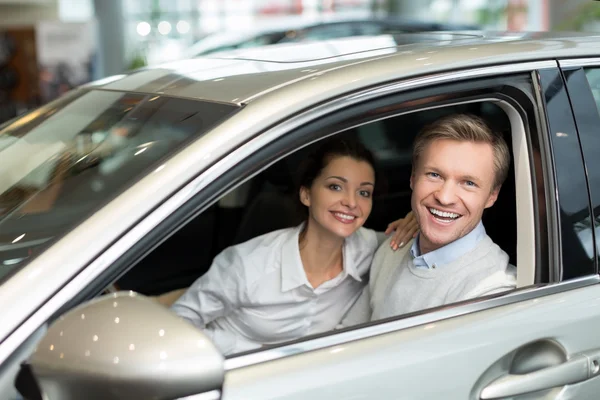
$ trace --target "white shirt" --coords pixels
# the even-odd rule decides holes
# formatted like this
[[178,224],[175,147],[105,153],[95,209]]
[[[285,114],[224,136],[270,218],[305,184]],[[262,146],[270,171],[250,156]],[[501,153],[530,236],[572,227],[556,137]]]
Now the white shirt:
[[368,273],[374,253],[378,246],[378,233],[363,227],[345,240],[343,250],[343,270],[339,275],[315,288],[309,283],[301,261],[298,243],[298,236],[303,225],[298,227],[275,231],[228,248],[216,256],[208,272],[198,279],[172,307],[173,311],[203,330],[225,355],[257,348],[263,345],[292,340],[308,335],[334,329],[344,315],[357,299],[366,283],[360,278]]

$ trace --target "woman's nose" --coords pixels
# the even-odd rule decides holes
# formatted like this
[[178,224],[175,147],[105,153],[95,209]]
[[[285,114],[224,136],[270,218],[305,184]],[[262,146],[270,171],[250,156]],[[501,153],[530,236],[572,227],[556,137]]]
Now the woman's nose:
[[345,194],[342,200],[342,204],[347,207],[352,208],[356,207],[356,195],[353,193],[348,193],[346,194]]

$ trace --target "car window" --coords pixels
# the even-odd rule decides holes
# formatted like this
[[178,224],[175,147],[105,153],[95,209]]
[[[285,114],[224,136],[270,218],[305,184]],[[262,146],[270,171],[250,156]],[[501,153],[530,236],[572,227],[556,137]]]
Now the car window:
[[309,40],[324,40],[345,37],[352,36],[354,33],[353,24],[349,23],[339,23],[335,24],[321,26],[318,26],[306,29],[301,35],[302,39]]
[[28,262],[51,240],[64,233],[136,181],[161,161],[178,150],[183,143],[201,135],[214,124],[237,108],[233,106],[158,96],[110,91],[79,91],[6,124],[0,132],[0,248],[1,276],[7,275]]
[[[577,129],[583,126],[577,126],[573,113],[572,104],[579,102],[581,98],[570,99],[562,72],[556,68],[540,71],[539,77],[543,89],[545,109],[550,134],[546,136],[552,147],[552,155],[556,179],[556,191],[558,195],[558,212],[561,242],[561,270],[556,272],[565,280],[588,275],[595,273],[595,261],[593,236],[590,227],[592,211],[590,206],[587,177],[583,161],[581,144]],[[594,103],[587,105],[596,112]],[[586,88],[588,95],[590,88]]]
[[599,112],[600,112],[600,68],[590,68],[585,71],[587,78]]
[[364,23],[356,24],[354,28],[356,35],[377,35],[389,32],[388,31],[383,24],[379,23],[367,22],[362,22]]
[[[588,180],[590,188],[593,212],[593,221],[587,219],[580,224],[578,235],[587,243],[591,243],[595,232],[597,265],[600,259],[600,161],[596,155],[600,150],[600,135],[597,130],[600,122],[600,67],[591,67],[583,70],[586,82],[582,79],[580,70],[566,74],[577,123],[588,173]],[[591,98],[593,100],[595,107],[591,106]],[[592,96],[588,95],[588,85]]]
[[[184,226],[143,259],[131,270],[116,282],[116,289],[131,290],[152,296],[164,305],[171,305],[200,277],[208,272],[217,256],[230,246],[240,244],[272,232],[298,226],[305,218],[297,202],[298,169],[304,159],[320,142],[290,154],[235,190],[229,193]],[[441,117],[456,113],[470,113],[483,116],[494,129],[510,140],[511,124],[505,112],[490,101],[457,105],[411,113],[363,124],[338,134],[340,138],[359,140],[374,154],[378,177],[373,199],[373,210],[364,226],[382,233],[391,221],[403,217],[410,210],[411,204],[410,180],[413,139],[420,129]],[[511,264],[518,266],[516,243],[517,226],[514,173],[512,169],[497,204],[485,213],[484,222],[487,232],[508,255]],[[308,330],[306,334],[317,333]]]

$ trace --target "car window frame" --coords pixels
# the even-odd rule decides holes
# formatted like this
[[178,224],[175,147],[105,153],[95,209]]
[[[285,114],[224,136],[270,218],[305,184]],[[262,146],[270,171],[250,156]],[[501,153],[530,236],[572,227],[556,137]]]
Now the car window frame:
[[[336,113],[344,116],[340,117],[345,124],[332,128],[325,118],[319,121],[325,126],[319,130],[305,124],[296,134],[292,131],[279,138],[278,146],[268,149],[260,148],[250,156],[218,178],[219,181],[227,182],[228,187],[212,194],[210,201],[207,197],[195,211],[182,209],[177,210],[186,216],[187,222],[210,206],[229,191],[250,179],[269,166],[285,157],[290,153],[324,138],[354,127],[376,121],[385,118],[391,118],[403,114],[416,112],[439,107],[446,107],[467,102],[479,102],[491,100],[508,104],[509,96],[501,97],[480,96],[471,98],[466,95],[451,101],[445,101],[425,106],[418,106],[400,113],[391,113],[387,115],[379,115],[364,121],[354,121],[350,122],[346,119],[356,115],[356,110],[352,108]],[[438,94],[438,92],[453,93],[452,85],[447,84],[440,87],[426,88],[419,88],[408,94],[403,93],[397,95],[404,96],[407,101]],[[469,313],[478,310],[481,299],[474,301],[469,301],[452,305],[454,309],[464,306],[470,306],[458,311],[458,314]],[[409,319],[414,316],[418,318],[438,311],[434,309],[391,318],[390,322],[398,323],[398,320]],[[479,87],[491,86],[493,80],[506,81],[510,78],[503,76],[479,80],[474,86]],[[378,101],[384,104],[389,104],[390,100],[386,98],[363,103],[363,106],[372,107]],[[537,134],[537,130],[531,133],[525,127],[521,127],[525,139],[533,134]],[[332,332],[328,332],[322,335],[312,335],[318,340],[330,336]],[[518,103],[513,106],[514,114],[518,115]],[[530,194],[533,212],[538,213],[533,204],[533,195]],[[538,266],[541,262],[535,262],[538,258],[534,256],[533,261],[534,265]],[[263,164],[259,167],[248,165],[258,162]],[[531,75],[522,73],[521,76],[531,79]],[[517,117],[520,121],[527,120],[526,116]],[[233,355],[234,358],[245,357],[244,353],[239,355]],[[490,296],[488,301],[493,301],[498,296]],[[302,342],[314,340],[310,338],[302,338]],[[256,355],[257,351],[249,352],[249,356]],[[376,326],[383,322],[378,321],[371,324]],[[351,335],[355,327],[347,329]],[[117,276],[113,275],[111,279],[105,279],[106,283]],[[536,236],[537,232],[536,228],[531,228]],[[511,125],[519,121],[512,120]],[[275,346],[275,351],[281,346]],[[527,181],[532,182],[529,176]],[[531,171],[526,172],[531,176]],[[188,215],[193,212],[193,216]]]
[[[295,139],[286,134],[321,115],[344,109],[349,105],[364,101],[383,98],[394,93],[407,92],[414,87],[425,88],[455,81],[460,78],[461,82],[477,78],[495,76],[510,73],[529,73],[534,74],[537,69],[557,65],[550,60],[503,66],[494,66],[436,75],[423,83],[423,78],[405,79],[337,98],[291,117],[282,123],[262,132],[205,170],[195,179],[148,215],[137,225],[116,241],[102,254],[88,264],[85,269],[69,282],[48,302],[42,305],[36,313],[17,329],[17,335],[11,337],[11,346],[19,343],[20,338],[26,338],[38,327],[53,317],[58,317],[61,313],[85,300],[93,293],[81,289],[91,287],[110,276],[115,277],[115,270],[123,266],[123,262],[131,262],[126,253],[133,249],[139,255],[151,250],[157,243],[149,243],[153,232],[160,232],[165,239],[170,234],[160,230],[169,226],[160,224],[169,221],[181,225],[185,219],[190,219],[201,212],[225,193],[258,173],[273,162],[264,159],[264,164],[235,183],[228,182],[228,173],[235,172],[235,167],[239,167],[240,155],[257,153],[260,148],[269,143],[283,145]],[[501,302],[518,302],[525,298],[537,297],[598,283],[598,279],[581,279],[574,281],[542,287],[531,287],[517,293],[497,299],[478,301],[475,306],[481,308],[482,303],[485,308],[497,306]],[[221,186],[208,191],[208,186],[217,181],[221,182]],[[267,359],[287,355],[275,352],[270,354]],[[473,312],[473,308],[463,307],[462,312]],[[146,248],[138,247],[147,239]],[[442,315],[426,311],[428,316]],[[411,324],[417,320],[404,318],[403,323],[410,319]],[[11,348],[4,346],[3,355]],[[259,358],[266,356],[261,352],[257,352]],[[197,203],[190,202],[191,198],[197,198]],[[305,145],[309,144],[307,138],[303,138]],[[201,191],[203,196],[197,196]],[[377,324],[381,327],[387,324]]]

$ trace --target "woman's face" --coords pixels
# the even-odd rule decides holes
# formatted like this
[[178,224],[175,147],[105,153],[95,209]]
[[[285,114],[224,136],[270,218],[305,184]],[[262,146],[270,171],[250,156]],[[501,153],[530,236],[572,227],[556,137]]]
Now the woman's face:
[[315,179],[310,188],[302,187],[300,191],[300,201],[309,208],[309,216],[308,229],[317,229],[325,231],[341,238],[345,238],[351,235],[364,224],[372,209],[372,197],[375,180],[374,171],[371,165],[364,161],[358,161],[348,156],[339,156],[332,159]]

